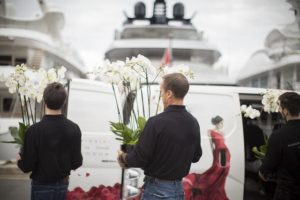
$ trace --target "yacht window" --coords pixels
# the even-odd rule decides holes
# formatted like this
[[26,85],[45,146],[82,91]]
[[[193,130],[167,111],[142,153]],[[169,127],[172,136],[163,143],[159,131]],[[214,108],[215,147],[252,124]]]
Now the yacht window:
[[27,60],[26,58],[15,58],[15,63],[13,64],[17,65],[26,64]]
[[293,90],[293,70],[294,69],[290,68],[286,70],[285,70],[282,75],[283,75],[284,87],[283,89]]
[[258,79],[256,78],[252,80],[252,87],[258,87],[259,86]]
[[0,65],[5,65],[3,66],[12,65],[12,56],[2,55],[0,55]]
[[281,88],[281,76],[279,71],[276,75],[276,88]]
[[298,64],[297,68],[296,66],[297,75],[296,80],[297,78],[297,82],[300,82],[300,64]]
[[260,87],[267,88],[268,86],[268,77],[267,76],[263,76],[262,78],[261,76],[260,83]]
[[13,99],[11,98],[3,98],[3,102],[2,109],[3,112],[7,112],[11,111],[13,106],[12,107],[13,103]]
[[162,38],[166,39],[171,37],[177,39],[187,39],[192,40],[201,39],[202,37],[202,33],[198,33],[195,29],[191,28],[182,29],[182,28],[171,27],[167,27],[163,28],[162,26],[157,26],[154,25],[150,26],[144,26],[132,28],[128,28],[124,30],[121,34],[121,38],[123,39],[140,38]]
[[[162,58],[164,54],[165,49],[159,48],[133,48],[131,49],[115,49],[110,51],[106,53],[106,58],[112,60],[112,61],[121,60],[125,60],[127,56],[128,57],[136,56],[139,54],[141,54],[145,56],[150,59],[153,59]],[[213,53],[215,52],[205,50],[201,50],[181,49],[172,49],[172,56],[173,60],[192,61],[200,61],[207,64],[211,64],[215,62],[219,57],[220,56],[218,52]]]

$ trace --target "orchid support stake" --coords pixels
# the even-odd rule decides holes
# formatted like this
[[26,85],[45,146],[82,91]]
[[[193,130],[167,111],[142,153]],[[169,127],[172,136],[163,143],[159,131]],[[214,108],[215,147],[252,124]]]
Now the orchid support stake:
[[17,89],[17,93],[19,97],[21,107],[22,119],[23,123],[25,124],[24,112],[24,108],[23,108],[21,96],[18,90]]
[[35,109],[34,114],[34,123],[36,123],[37,107],[37,101],[35,98],[34,105],[34,111]]
[[149,84],[148,76],[147,69],[146,72],[146,81],[147,93],[148,107],[148,117],[150,117],[150,98],[151,92]]
[[117,109],[118,114],[119,122],[122,122],[121,117],[120,110],[118,104],[117,98],[114,86],[112,83],[112,87],[115,99],[116,103]]
[[140,88],[141,94],[142,108],[143,112],[143,116],[145,119],[145,112],[144,103],[143,92],[142,87]]
[[30,98],[28,98],[28,102],[30,111],[31,119],[32,117],[32,123],[34,124],[35,123],[32,109],[31,104]]
[[28,123],[30,126],[30,120],[29,111],[27,105],[28,107],[26,97],[24,94],[24,98],[25,110],[27,117]]

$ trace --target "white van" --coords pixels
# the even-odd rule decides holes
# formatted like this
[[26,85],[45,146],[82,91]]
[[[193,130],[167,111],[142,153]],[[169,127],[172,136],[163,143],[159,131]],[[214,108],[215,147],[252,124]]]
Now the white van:
[[[189,112],[197,118],[199,122],[201,131],[201,143],[203,154],[199,162],[192,165],[191,172],[198,173],[204,173],[212,164],[212,151],[207,134],[208,130],[212,128],[211,118],[217,115],[221,116],[224,120],[224,126],[223,130],[224,134],[225,142],[231,154],[230,167],[229,173],[226,179],[225,188],[226,193],[229,199],[235,200],[248,199],[265,199],[262,195],[263,187],[259,184],[259,180],[257,176],[257,171],[259,167],[259,161],[252,154],[250,150],[255,143],[259,145],[264,135],[259,136],[257,133],[253,133],[253,137],[247,130],[247,126],[254,126],[266,135],[270,135],[274,124],[279,121],[279,114],[272,114],[262,113],[261,117],[256,120],[246,119],[242,117],[240,107],[242,104],[251,105],[255,108],[262,110],[261,100],[263,93],[267,90],[261,89],[236,87],[232,86],[210,86],[191,84],[189,92],[185,99],[185,104]],[[110,130],[109,125],[109,121],[118,121],[116,103],[111,86],[106,84],[95,81],[74,79],[69,82],[69,95],[67,107],[67,117],[80,125],[82,133],[82,151],[84,160],[82,167],[72,173],[70,180],[70,191],[79,186],[86,191],[95,186],[97,187],[102,184],[106,186],[112,186],[117,183],[121,183],[122,177],[122,171],[116,162],[117,152],[120,148],[120,143],[115,139],[115,135]],[[133,188],[140,188],[143,183],[143,174],[141,170],[137,169],[127,170],[124,176],[124,199],[137,191]],[[151,86],[151,93],[159,93],[159,85],[155,85]],[[155,113],[153,108],[151,115]],[[118,103],[122,100],[118,98]],[[138,94],[136,99],[140,98]],[[125,118],[129,116],[122,116]]]

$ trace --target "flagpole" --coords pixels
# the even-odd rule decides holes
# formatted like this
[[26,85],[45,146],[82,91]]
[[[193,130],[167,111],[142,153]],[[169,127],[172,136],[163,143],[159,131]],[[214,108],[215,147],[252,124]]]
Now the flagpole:
[[170,59],[170,68],[172,66],[173,60],[172,45],[173,34],[171,33],[169,33],[169,45],[168,49],[169,47]]
[[172,65],[173,56],[172,53],[172,42],[173,36],[170,32],[170,34],[168,34],[168,43],[164,52],[161,62],[161,67],[167,66],[171,67]]

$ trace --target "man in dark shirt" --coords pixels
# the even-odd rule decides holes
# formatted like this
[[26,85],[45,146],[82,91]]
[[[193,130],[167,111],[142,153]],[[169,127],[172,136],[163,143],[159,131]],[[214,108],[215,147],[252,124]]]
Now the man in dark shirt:
[[277,176],[277,185],[273,200],[300,200],[300,119],[299,115],[300,111],[300,97],[298,93],[292,92],[286,92],[279,97],[279,110],[284,118],[287,122],[285,126],[277,130],[270,136],[269,140],[269,144],[267,153],[259,172],[260,177],[265,181],[269,181],[269,175],[275,173]]
[[68,186],[68,179],[71,170],[74,170],[82,165],[81,144],[81,132],[78,125],[69,120],[62,115],[62,107],[66,101],[67,94],[62,84],[58,83],[52,83],[47,86],[44,92],[45,114],[41,121],[29,127],[26,133],[24,144],[18,162],[18,166],[24,173],[31,172],[32,185],[31,198],[33,200],[41,199],[46,200],[63,200],[65,199]]
[[196,119],[188,112],[183,104],[183,100],[189,89],[189,84],[185,76],[179,73],[172,73],[164,76],[160,87],[162,100],[164,105],[164,112],[156,116],[149,118],[141,135],[138,142],[132,152],[126,154],[120,151],[118,159],[121,166],[132,167],[138,167],[143,169],[145,174],[145,180],[144,191],[142,199],[183,199],[184,196],[181,179],[188,174],[192,162],[198,162],[202,154],[202,150],[200,144],[200,128]]

